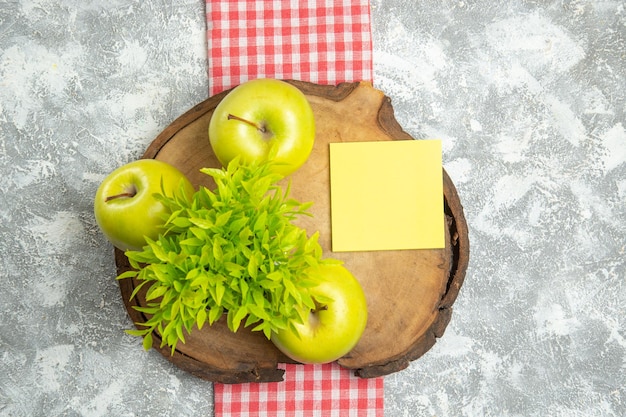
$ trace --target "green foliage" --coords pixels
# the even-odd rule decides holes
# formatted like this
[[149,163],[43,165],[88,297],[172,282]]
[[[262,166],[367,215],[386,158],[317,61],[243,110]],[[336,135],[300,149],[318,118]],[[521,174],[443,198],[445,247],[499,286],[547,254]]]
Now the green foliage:
[[146,285],[146,307],[134,307],[148,317],[146,322],[137,324],[143,329],[127,331],[131,334],[144,337],[144,348],[149,349],[152,345],[152,334],[156,330],[162,337],[161,347],[168,345],[174,351],[178,341],[185,342],[185,333],[191,332],[194,326],[201,328],[206,324],[211,325],[225,314],[229,329],[235,333],[241,326],[254,326],[251,330],[260,331],[269,339],[272,332],[290,326],[294,322],[302,322],[301,312],[304,307],[315,309],[315,302],[307,290],[318,283],[306,274],[308,268],[324,262],[317,232],[308,238],[306,231],[293,224],[293,220],[308,213],[309,203],[301,203],[289,197],[289,188],[283,190],[277,183],[282,177],[271,172],[271,162],[246,165],[235,159],[224,169],[204,168],[202,172],[212,177],[217,187],[212,191],[202,186],[189,201],[177,196],[156,195],[168,208],[171,214],[165,223],[165,231],[156,241],[148,240],[143,250],[125,252],[134,270],[119,275],[118,279],[136,278],[140,283],[131,296],[132,299]]

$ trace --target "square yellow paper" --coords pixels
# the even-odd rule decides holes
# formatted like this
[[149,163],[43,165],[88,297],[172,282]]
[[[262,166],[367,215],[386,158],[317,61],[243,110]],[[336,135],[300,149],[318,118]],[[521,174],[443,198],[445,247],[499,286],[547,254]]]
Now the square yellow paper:
[[445,248],[442,157],[441,140],[399,140],[392,141],[330,143],[330,152],[331,216],[332,250],[337,252]]

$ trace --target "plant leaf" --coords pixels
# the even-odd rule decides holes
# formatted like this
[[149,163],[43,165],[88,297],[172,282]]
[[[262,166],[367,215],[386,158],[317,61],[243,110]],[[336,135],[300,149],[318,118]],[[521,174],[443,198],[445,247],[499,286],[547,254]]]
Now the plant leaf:
[[143,343],[142,344],[145,351],[148,351],[152,347],[153,341],[152,333],[148,333],[144,336],[143,341]]
[[161,285],[157,285],[155,282],[148,290],[146,296],[146,300],[148,301],[153,300],[163,295],[168,289],[168,287]]
[[206,309],[202,308],[198,311],[196,320],[198,328],[198,329],[202,329],[207,319],[207,313]]
[[137,277],[136,276],[138,275],[138,271],[136,270],[128,270],[118,275],[116,278],[118,280]]
[[232,214],[232,210],[226,212],[219,215],[216,219],[215,223],[215,227],[221,227],[225,225],[227,223],[230,218]]
[[213,306],[209,311],[209,324],[211,324],[211,325],[215,322],[222,316],[223,312],[222,308],[219,306]]
[[202,229],[209,229],[213,227],[214,227],[214,223],[211,221],[207,219],[199,218],[195,217],[189,219],[189,222]]
[[231,331],[236,332],[240,326],[242,320],[248,313],[248,308],[244,305],[240,306],[234,314],[230,314],[230,310],[228,317],[229,321],[228,324]]

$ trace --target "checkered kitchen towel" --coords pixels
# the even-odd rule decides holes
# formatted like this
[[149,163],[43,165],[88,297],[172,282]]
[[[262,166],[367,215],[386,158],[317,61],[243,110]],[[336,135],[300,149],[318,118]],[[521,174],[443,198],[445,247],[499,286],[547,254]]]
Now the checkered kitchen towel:
[[[369,0],[206,0],[209,94],[213,95],[251,79],[260,78],[294,79],[329,85],[362,80],[372,81],[372,51]],[[383,378],[363,379],[354,376],[352,372],[333,364],[305,365],[279,364],[285,370],[284,381],[276,383],[214,384],[215,417],[330,417],[334,416],[383,417]]]
[[268,383],[249,383],[233,385],[214,384],[215,417],[382,417],[384,412],[383,403],[383,378],[361,379],[353,376],[349,370],[344,369],[333,363],[313,366],[305,365],[282,364],[278,366],[285,370],[285,378],[284,382]]
[[207,23],[209,94],[213,95],[250,79],[261,78],[293,79],[328,85],[334,85],[346,81],[372,80],[372,49],[369,0],[206,0]]

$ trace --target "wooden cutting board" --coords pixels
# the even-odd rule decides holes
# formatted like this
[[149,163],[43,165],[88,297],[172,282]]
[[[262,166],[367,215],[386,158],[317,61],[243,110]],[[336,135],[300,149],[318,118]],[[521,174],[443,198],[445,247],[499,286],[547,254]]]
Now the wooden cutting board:
[[[376,377],[402,370],[430,349],[443,333],[451,317],[452,307],[464,279],[469,259],[468,231],[461,204],[454,185],[444,170],[444,214],[447,221],[445,249],[335,253],[331,251],[329,160],[329,142],[397,140],[413,140],[395,121],[390,99],[367,83],[347,83],[336,86],[324,86],[303,82],[289,81],[305,93],[313,108],[317,128],[315,145],[309,160],[291,176],[291,196],[301,201],[313,201],[312,218],[298,219],[299,224],[310,233],[319,231],[321,244],[326,256],[340,259],[362,284],[368,303],[368,324],[360,341],[349,354],[338,360],[339,365],[351,369],[360,377]],[[202,330],[194,329],[173,355],[167,346],[159,350],[160,339],[155,338],[154,345],[165,357],[179,367],[201,378],[216,382],[228,383],[280,381],[284,372],[276,367],[279,362],[292,362],[281,353],[260,333],[244,329],[232,334],[221,320],[212,326],[204,326]],[[209,177],[199,171],[202,167],[221,167],[208,142],[207,131],[212,112],[228,90],[198,104],[171,124],[151,144],[142,157],[163,160],[179,168],[197,186],[213,187]],[[127,279],[118,282],[128,312],[134,322],[144,322],[146,317],[132,308],[136,305],[144,305],[143,292],[133,300],[128,299],[137,282]],[[131,267],[124,254],[116,249],[114,253],[119,274]]]

